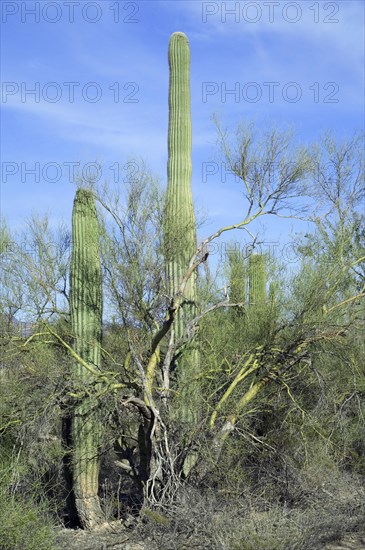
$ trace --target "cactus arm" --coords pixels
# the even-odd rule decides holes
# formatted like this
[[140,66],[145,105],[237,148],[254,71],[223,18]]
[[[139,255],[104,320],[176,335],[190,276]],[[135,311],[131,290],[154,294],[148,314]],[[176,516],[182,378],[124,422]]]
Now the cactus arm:
[[[196,250],[196,227],[191,188],[192,164],[191,158],[192,136],[190,106],[190,52],[187,37],[182,33],[174,33],[171,37],[169,45],[169,64],[170,70],[169,93],[168,161],[168,181],[165,217],[165,246],[167,281],[169,295],[173,297],[178,290],[189,264],[190,259]],[[186,286],[185,291],[186,298],[194,298],[195,290],[194,273]],[[183,329],[181,316],[175,323],[175,330],[178,338],[182,337]]]
[[266,303],[266,275],[265,256],[261,254],[252,254],[249,259],[249,302],[250,306],[258,307]]
[[234,250],[234,253],[229,254],[230,274],[230,302],[235,303],[241,303],[245,301],[246,287],[246,277],[244,261],[239,252]]

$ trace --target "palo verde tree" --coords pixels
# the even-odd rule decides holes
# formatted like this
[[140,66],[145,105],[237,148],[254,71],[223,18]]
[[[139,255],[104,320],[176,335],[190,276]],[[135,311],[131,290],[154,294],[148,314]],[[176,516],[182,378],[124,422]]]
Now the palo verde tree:
[[[341,340],[347,337],[348,330],[356,334],[360,328],[365,286],[356,286],[357,268],[363,260],[361,249],[355,245],[359,221],[363,216],[358,207],[364,196],[364,170],[363,151],[359,150],[364,138],[357,133],[352,139],[338,143],[328,135],[318,148],[313,150],[313,155],[307,169],[313,180],[313,188],[307,186],[307,193],[316,199],[316,216],[312,218],[317,228],[298,249],[305,254],[301,268],[285,291],[285,299],[278,310],[276,285],[271,287],[269,306],[275,320],[280,314],[280,322],[269,331],[264,341],[247,341],[240,356],[235,355],[225,361],[231,366],[225,370],[230,381],[225,392],[218,397],[209,424],[214,427],[220,414],[226,420],[216,438],[216,450],[218,457],[223,442],[249,404],[263,396],[275,381],[288,393],[290,399],[296,401],[291,390],[292,379],[299,372],[309,372],[320,349],[338,347]],[[263,149],[253,160],[261,157],[261,163],[245,164],[253,140],[245,138],[238,146],[236,155],[226,144],[225,151],[233,169],[246,180],[247,197],[250,209],[257,196],[260,209],[269,196],[264,193],[266,185],[259,182],[268,165],[262,155]],[[263,302],[265,298],[265,277],[259,263],[251,289],[250,303]],[[272,158],[276,160],[276,177],[282,172],[281,161],[274,145]],[[274,197],[274,206],[285,207],[287,200],[284,194],[278,203]],[[323,217],[319,217],[319,204]],[[258,187],[251,186],[256,180]],[[307,210],[308,220],[312,217]]]

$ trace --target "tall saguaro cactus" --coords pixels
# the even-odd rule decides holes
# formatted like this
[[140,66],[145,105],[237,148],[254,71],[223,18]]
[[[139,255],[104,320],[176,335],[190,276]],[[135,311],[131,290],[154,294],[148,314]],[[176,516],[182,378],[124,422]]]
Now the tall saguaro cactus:
[[74,410],[72,425],[73,465],[73,489],[77,511],[83,527],[91,529],[104,521],[98,496],[99,450],[101,429],[96,400],[91,397],[95,391],[95,377],[100,369],[100,349],[102,330],[102,283],[98,241],[98,224],[95,204],[93,196],[89,190],[78,189],[74,201],[72,219],[72,251],[70,277],[70,308],[74,350],[85,364],[74,361],[73,372],[73,383],[81,396]]
[[[184,33],[176,32],[170,38],[168,54],[170,72],[169,85],[168,163],[168,181],[165,216],[165,255],[168,292],[170,298],[178,291],[190,260],[196,248],[196,226],[191,187],[192,167],[191,153],[192,145],[191,111],[190,104],[190,52],[188,40]],[[199,398],[197,385],[194,379],[197,375],[199,359],[197,351],[191,351],[179,362],[178,369],[181,410],[181,420],[188,422],[194,421],[194,414]],[[178,312],[175,322],[175,337],[178,341],[183,335],[186,322],[194,316],[194,302],[196,298],[196,277],[195,272],[188,282],[184,294],[184,303]]]
[[250,307],[259,308],[265,304],[266,300],[266,284],[267,280],[266,273],[265,256],[261,254],[252,254],[249,259],[249,303]]
[[[229,258],[230,276],[229,285],[230,283],[230,302],[235,303],[245,303],[246,285],[246,270],[244,260],[239,250],[235,250],[230,252],[228,258]],[[242,310],[238,312],[238,313],[242,313]]]

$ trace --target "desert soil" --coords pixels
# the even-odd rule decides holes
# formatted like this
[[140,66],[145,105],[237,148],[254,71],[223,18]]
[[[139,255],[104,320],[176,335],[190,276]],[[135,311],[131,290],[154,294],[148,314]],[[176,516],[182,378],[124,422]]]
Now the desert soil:
[[[122,530],[111,533],[104,533],[100,532],[94,533],[87,532],[80,530],[63,529],[60,533],[58,539],[58,543],[61,550],[170,550],[174,549],[183,550],[189,550],[175,545],[179,543],[175,539],[175,544],[163,547],[159,546],[148,537],[145,541],[140,540],[140,535],[128,530]],[[323,547],[323,550],[365,550],[365,536],[355,535],[348,535],[342,541],[330,543]],[[198,550],[199,547],[194,545],[194,549]]]

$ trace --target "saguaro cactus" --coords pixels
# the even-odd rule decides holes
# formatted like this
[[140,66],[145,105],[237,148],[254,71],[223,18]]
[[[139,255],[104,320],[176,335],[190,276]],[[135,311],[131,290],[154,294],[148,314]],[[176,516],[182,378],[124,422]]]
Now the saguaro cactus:
[[[230,285],[230,297],[229,299],[231,303],[245,303],[246,287],[246,270],[244,260],[242,256],[238,250],[234,250],[228,254],[229,261],[230,273],[230,277],[229,281]],[[242,314],[242,310],[239,310],[238,313]],[[237,313],[236,311],[232,313]]]
[[81,523],[86,528],[91,529],[104,521],[98,495],[99,451],[101,427],[96,402],[92,396],[95,391],[95,377],[100,369],[100,349],[102,330],[102,282],[98,243],[98,223],[94,199],[90,190],[78,189],[74,202],[72,218],[72,251],[70,277],[70,308],[74,350],[85,364],[75,361],[73,368],[73,381],[77,392],[80,396],[74,411],[72,424],[73,466],[73,488],[76,506]]
[[252,254],[249,259],[249,303],[250,307],[259,308],[266,303],[266,284],[267,280],[266,273],[265,256],[261,254]]
[[[165,253],[168,294],[171,297],[178,291],[190,260],[196,248],[196,226],[191,189],[192,163],[191,159],[192,137],[190,99],[190,52],[188,40],[184,33],[176,32],[170,38],[168,54],[170,71],[169,88],[168,163],[168,181],[165,217]],[[199,358],[196,349],[187,355],[180,362],[178,366],[179,385],[180,389],[181,415],[182,421],[193,421],[199,397],[197,386],[193,381],[198,371]],[[177,340],[182,337],[186,323],[194,314],[194,304],[196,296],[196,276],[194,272],[185,289],[184,296],[185,302],[178,312],[175,322],[175,336]]]

